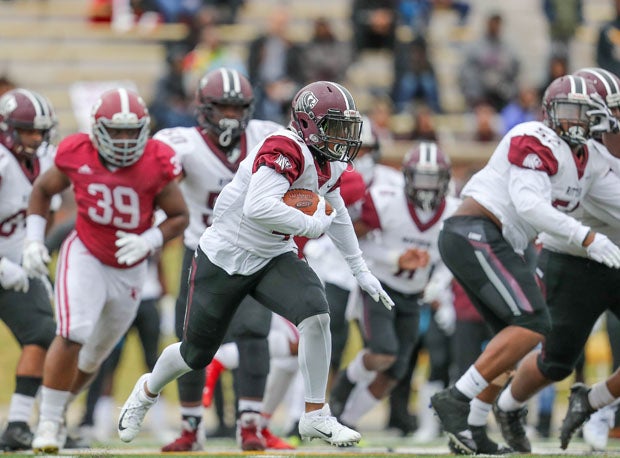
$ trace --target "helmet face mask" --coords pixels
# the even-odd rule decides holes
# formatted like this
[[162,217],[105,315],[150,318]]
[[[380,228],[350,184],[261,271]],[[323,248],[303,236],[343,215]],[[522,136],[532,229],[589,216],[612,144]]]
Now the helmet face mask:
[[226,148],[236,144],[251,118],[254,105],[253,91],[250,83],[245,76],[235,70],[222,68],[207,73],[200,81],[196,96],[197,102],[197,120],[201,127],[216,138],[221,147]]
[[545,124],[554,130],[565,141],[570,145],[580,145],[585,143],[590,135],[590,128],[592,121],[587,111],[597,108],[592,99],[597,92],[592,83],[580,76],[566,75],[553,81],[546,90],[543,99],[543,111]]
[[92,133],[91,138],[101,157],[109,164],[118,167],[127,167],[138,161],[143,154],[150,132],[150,118],[146,105],[140,96],[134,92],[126,89],[121,88],[105,92],[95,104],[91,114]]
[[402,168],[405,180],[405,193],[412,204],[425,211],[431,211],[437,208],[444,199],[448,190],[451,174],[449,160],[438,147],[436,143],[422,142],[406,155]]
[[291,115],[291,126],[311,149],[318,153],[322,159],[332,161],[351,162],[357,154],[361,145],[360,135],[362,128],[362,117],[355,107],[355,103],[349,91],[339,84],[325,81],[319,81],[308,85],[301,89],[293,99]]
[[53,108],[47,99],[34,91],[19,88],[6,92],[0,99],[0,142],[17,156],[31,157],[35,154],[40,145],[49,141],[57,121]]
[[[582,77],[592,83],[598,95],[600,96],[616,119],[620,119],[620,79],[614,74],[602,68],[589,67],[578,70],[574,75]],[[592,136],[599,141],[602,137],[602,132],[598,132]],[[597,118],[591,120],[592,125],[597,125]]]

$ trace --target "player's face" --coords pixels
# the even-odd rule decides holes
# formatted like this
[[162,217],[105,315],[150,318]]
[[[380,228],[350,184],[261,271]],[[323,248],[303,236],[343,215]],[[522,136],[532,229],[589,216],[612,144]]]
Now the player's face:
[[30,155],[34,155],[45,137],[46,131],[41,130],[37,129],[31,129],[17,128],[16,130],[19,137],[19,142],[23,148],[23,153]]
[[112,139],[117,140],[131,139],[134,140],[138,138],[140,134],[141,130],[139,129],[134,129],[108,128],[108,133]]

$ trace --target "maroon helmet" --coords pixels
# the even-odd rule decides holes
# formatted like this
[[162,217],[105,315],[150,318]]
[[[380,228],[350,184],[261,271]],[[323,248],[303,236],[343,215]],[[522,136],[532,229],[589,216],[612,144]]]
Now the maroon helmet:
[[442,202],[447,193],[451,175],[451,166],[448,156],[433,142],[421,142],[407,153],[403,161],[402,169],[405,180],[405,191],[408,198],[415,206],[425,210],[433,210]]
[[614,74],[602,68],[597,68],[592,67],[580,69],[573,75],[582,77],[591,82],[594,86],[597,92],[603,99],[609,108],[620,108],[620,79]]
[[[91,140],[105,161],[117,167],[124,167],[132,165],[139,160],[143,153],[150,133],[150,117],[145,102],[136,92],[123,88],[106,91],[94,105],[91,114],[91,121],[92,127]],[[131,137],[125,136],[118,138],[111,130],[133,130]]]
[[[197,108],[197,119],[200,126],[205,130],[211,132],[217,137],[220,144],[224,148],[236,144],[251,118],[254,104],[254,97],[252,87],[248,79],[237,70],[226,68],[220,68],[209,72],[201,78],[196,94]],[[233,106],[240,107],[239,118],[224,117],[220,109],[225,106]]]
[[33,155],[40,145],[24,145],[19,130],[39,130],[42,134],[41,143],[48,142],[52,131],[57,122],[53,108],[47,98],[31,90],[17,88],[7,92],[0,97],[0,142],[16,155]]
[[592,82],[580,76],[568,75],[555,79],[547,88],[544,94],[542,103],[544,123],[558,133],[561,138],[571,145],[584,144],[589,137],[590,118],[587,111],[601,108],[593,102],[592,98],[597,92]]
[[339,84],[326,81],[320,81],[309,84],[298,91],[292,102],[291,121],[291,126],[311,149],[317,152],[324,158],[330,161],[350,162],[355,158],[361,144],[360,136],[362,124],[361,114],[357,110],[353,98],[348,90]]

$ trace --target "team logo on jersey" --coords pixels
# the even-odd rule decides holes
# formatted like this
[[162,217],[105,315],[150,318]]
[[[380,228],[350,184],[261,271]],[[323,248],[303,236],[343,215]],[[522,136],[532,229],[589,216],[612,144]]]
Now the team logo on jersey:
[[523,167],[528,168],[535,170],[539,170],[542,166],[542,162],[538,155],[532,153],[527,155],[523,161]]
[[288,158],[281,154],[280,154],[278,158],[274,161],[279,167],[282,170],[284,170],[292,168],[292,166]]

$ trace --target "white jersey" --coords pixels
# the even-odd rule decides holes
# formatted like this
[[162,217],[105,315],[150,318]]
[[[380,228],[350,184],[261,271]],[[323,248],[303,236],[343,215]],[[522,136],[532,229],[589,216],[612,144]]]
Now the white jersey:
[[191,250],[195,250],[202,233],[212,222],[213,207],[217,197],[225,185],[231,181],[240,163],[246,156],[246,152],[251,150],[270,133],[282,128],[279,124],[270,121],[250,120],[241,138],[239,147],[227,156],[221,152],[216,144],[212,143],[202,134],[200,127],[180,127],[165,129],[158,132],[153,138],[164,142],[173,148],[183,168],[184,177],[179,185],[187,204],[190,215],[190,222],[184,233],[184,245]]
[[[310,190],[322,196],[337,188],[340,177],[348,165],[342,162],[326,162],[327,172],[319,176],[315,160],[309,149],[297,134],[287,129],[282,129],[270,135],[260,144],[255,147],[241,163],[233,179],[222,191],[216,202],[213,223],[204,233],[199,242],[200,247],[207,255],[211,261],[231,274],[249,275],[263,267],[273,258],[289,251],[297,252],[297,248],[293,240],[289,235],[276,232],[246,216],[243,209],[253,173],[263,166],[271,167],[289,180],[291,189],[297,188]],[[288,214],[293,218],[306,216],[283,203],[272,209],[273,213]]]
[[[458,199],[449,196],[435,211],[424,211],[412,205],[407,197],[403,186],[371,186],[370,191],[371,202],[365,202],[362,220],[371,227],[377,227],[376,231],[371,232],[360,240],[360,246],[371,270],[380,281],[403,294],[421,293],[426,286],[434,269],[442,263],[437,244],[439,233],[445,219],[452,215],[460,203]],[[398,270],[397,258],[409,248],[417,248],[427,251],[430,259],[427,266],[410,271]]]
[[[598,176],[587,189],[580,206],[571,215],[582,222],[596,232],[604,234],[616,244],[620,244],[620,194],[620,159],[614,157],[603,144],[594,140],[589,140],[588,145],[590,156],[587,167],[593,169],[593,173]],[[539,237],[545,248],[555,251],[583,257],[587,257],[586,249],[582,246],[572,245],[558,237],[543,233]]]
[[589,188],[595,174],[594,169],[585,166],[591,158],[587,156],[583,163],[578,164],[568,145],[552,130],[540,122],[533,121],[517,125],[503,137],[485,167],[471,178],[462,191],[462,197],[470,196],[496,216],[502,224],[503,235],[517,253],[523,253],[529,243],[541,232],[547,232],[564,239],[579,246],[587,234],[588,228],[565,213],[575,211],[585,190]]
[[[16,263],[21,263],[21,255],[26,232],[26,217],[29,198],[32,190],[32,184],[37,176],[41,174],[53,164],[53,154],[56,148],[48,146],[38,149],[33,171],[25,170],[15,156],[4,146],[0,144],[0,257],[6,257]],[[52,209],[58,208],[59,195],[53,203]]]

